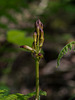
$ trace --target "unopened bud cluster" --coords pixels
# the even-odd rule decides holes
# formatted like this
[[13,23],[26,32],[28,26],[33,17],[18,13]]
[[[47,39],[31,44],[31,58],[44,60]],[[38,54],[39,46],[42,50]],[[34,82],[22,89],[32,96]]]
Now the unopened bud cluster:
[[21,46],[19,47],[24,48],[31,51],[35,56],[36,57],[42,58],[43,56],[41,53],[41,49],[43,45],[44,40],[44,36],[43,25],[41,21],[39,20],[37,20],[35,24],[35,31],[33,35],[33,40],[34,40],[32,44],[32,47],[30,47],[26,45]]

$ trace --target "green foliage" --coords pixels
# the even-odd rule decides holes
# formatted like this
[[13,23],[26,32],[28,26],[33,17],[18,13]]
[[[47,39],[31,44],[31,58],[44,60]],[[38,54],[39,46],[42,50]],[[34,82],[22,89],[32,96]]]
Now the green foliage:
[[[23,0],[1,0],[0,3],[0,17],[4,17],[3,16],[10,22],[14,22],[13,23],[17,24],[17,22],[14,16],[13,17],[13,13],[11,14],[12,11],[14,11],[14,13],[22,13],[22,10],[20,9],[24,8],[28,8],[28,3],[27,2],[29,1]],[[3,28],[8,28],[8,25],[4,24],[5,23],[0,23],[0,27]]]
[[10,90],[6,85],[0,84],[0,93],[3,93],[4,96],[7,96],[8,95]]
[[6,29],[7,27],[7,25],[2,23],[0,23],[0,27]]
[[1,90],[0,91],[0,100],[4,100],[6,96],[7,93],[8,95],[8,90],[7,89],[3,89]]
[[[36,92],[28,93],[30,94],[25,95],[18,93],[14,94],[10,94],[6,96],[5,93],[9,91],[5,89],[1,90],[0,91],[0,100],[27,100],[32,97],[36,95]],[[42,95],[46,96],[47,95],[45,91],[40,91],[40,95]]]
[[27,45],[32,46],[33,38],[32,37],[28,37],[26,36],[26,32],[18,30],[9,30],[7,33],[7,40],[11,43],[19,45],[19,46],[22,45],[26,44]]
[[74,7],[71,3],[70,4],[71,0],[62,0],[55,2],[56,1],[52,1],[48,3],[49,10],[50,8],[51,10],[50,9],[51,13],[56,13],[61,9],[65,10],[63,11],[74,13],[75,11],[75,5]]
[[[56,66],[57,68],[60,64],[60,59],[69,51],[67,50],[71,51],[72,49],[72,45],[75,44],[75,41],[73,41],[71,42],[64,47],[60,52],[57,59],[57,66]],[[75,51],[74,48],[73,51]]]
[[73,100],[75,97],[75,95],[74,95],[68,100]]

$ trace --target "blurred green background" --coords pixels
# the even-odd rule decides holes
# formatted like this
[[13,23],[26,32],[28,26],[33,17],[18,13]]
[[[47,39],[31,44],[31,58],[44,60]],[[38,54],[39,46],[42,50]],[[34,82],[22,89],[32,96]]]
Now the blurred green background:
[[75,95],[75,54],[73,51],[69,52],[62,58],[60,66],[57,70],[56,67],[56,60],[59,53],[62,48],[68,43],[75,40],[75,1],[73,0],[0,0],[0,89],[8,88],[10,91],[10,93],[14,93],[19,92],[25,94],[29,93],[35,90],[35,64],[34,60],[31,55],[30,52],[25,51],[19,48],[20,45],[27,45],[32,46],[33,38],[33,33],[35,30],[35,20],[40,19],[44,25],[45,41],[43,47],[44,54],[44,58],[40,61],[40,89],[46,91],[47,91],[47,97],[41,97],[41,100],[68,100],[71,96]]

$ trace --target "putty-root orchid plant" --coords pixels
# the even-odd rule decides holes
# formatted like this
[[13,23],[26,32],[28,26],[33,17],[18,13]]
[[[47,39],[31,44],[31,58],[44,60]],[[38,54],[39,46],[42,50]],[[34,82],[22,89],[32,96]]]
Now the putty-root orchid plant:
[[23,45],[19,47],[29,50],[29,52],[30,50],[32,54],[35,59],[36,65],[36,91],[33,92],[25,95],[20,93],[10,94],[8,89],[0,89],[0,100],[27,100],[32,97],[35,96],[36,96],[35,99],[36,100],[40,100],[40,95],[45,95],[46,96],[47,95],[45,91],[39,91],[39,62],[42,57],[43,57],[43,53],[42,55],[41,51],[43,44],[44,40],[44,36],[43,25],[40,20],[37,20],[35,24],[35,31],[33,35],[34,42],[32,43],[32,47],[30,47],[26,45]]
[[35,100],[40,100],[40,96],[39,92],[40,94],[39,89],[39,62],[40,60],[43,56],[42,52],[41,54],[42,45],[43,47],[44,37],[43,25],[42,22],[39,20],[37,20],[35,24],[35,31],[33,35],[33,40],[34,40],[32,44],[32,47],[30,47],[26,45],[19,46],[21,47],[19,48],[23,48],[28,50],[31,51],[31,52],[35,59],[36,65],[36,96]]

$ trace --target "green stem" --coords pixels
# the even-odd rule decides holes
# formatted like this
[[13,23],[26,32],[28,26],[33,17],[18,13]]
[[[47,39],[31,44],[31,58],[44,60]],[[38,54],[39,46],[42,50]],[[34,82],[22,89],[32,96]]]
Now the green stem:
[[39,100],[39,60],[40,59],[36,58],[36,99],[34,100]]

